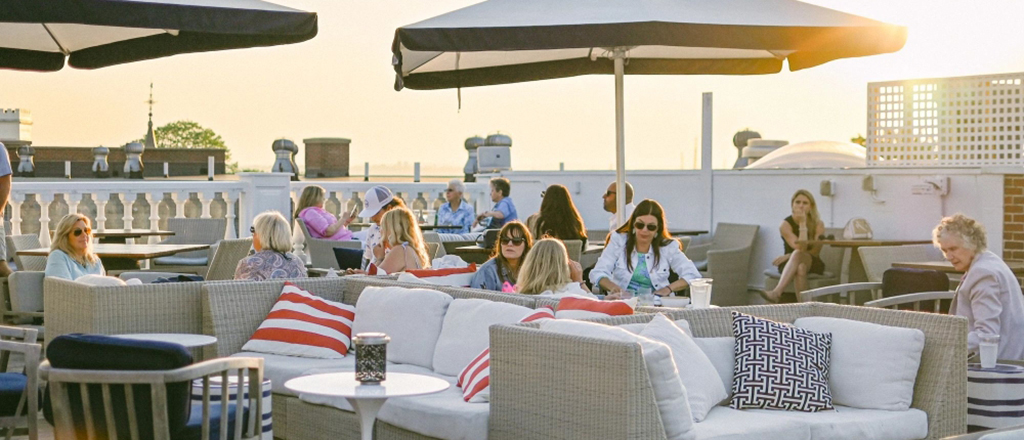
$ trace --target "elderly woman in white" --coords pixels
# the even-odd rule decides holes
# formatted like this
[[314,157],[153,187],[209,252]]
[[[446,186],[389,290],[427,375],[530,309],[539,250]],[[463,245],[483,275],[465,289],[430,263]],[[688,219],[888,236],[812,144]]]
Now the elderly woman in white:
[[1020,285],[1015,275],[1000,257],[986,249],[987,243],[984,227],[976,221],[961,214],[942,219],[933,232],[933,243],[942,250],[946,259],[951,262],[956,270],[965,273],[957,290],[950,309],[950,314],[966,317],[968,321],[968,350],[978,352],[980,335],[985,334],[999,335],[998,359],[1024,360],[1024,303]]
[[[686,288],[691,280],[702,277],[695,266],[682,251],[679,242],[668,235],[666,228],[663,208],[654,200],[646,199],[638,204],[627,223],[612,233],[609,242],[590,274],[591,283],[597,284],[609,294],[608,299],[616,299],[625,291],[639,292],[646,289],[659,296],[666,296],[674,292]],[[671,272],[675,272],[679,278],[676,282],[669,283],[668,279]]]

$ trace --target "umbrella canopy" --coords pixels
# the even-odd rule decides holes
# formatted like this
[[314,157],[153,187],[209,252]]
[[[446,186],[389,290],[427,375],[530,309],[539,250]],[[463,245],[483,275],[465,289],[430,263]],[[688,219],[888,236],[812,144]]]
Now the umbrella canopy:
[[906,28],[792,0],[490,0],[397,29],[392,49],[397,77],[396,88],[436,89],[512,83],[591,74],[613,74],[611,48],[626,48],[625,74],[763,74],[780,72],[785,58],[794,72],[834,60],[898,51],[905,44]]
[[[785,59],[793,71],[816,66],[836,59],[894,52],[904,47],[907,29],[794,0],[490,0],[397,29],[392,47],[396,76],[395,89],[440,89],[512,83],[593,74],[615,74],[616,113],[616,192],[624,195],[625,169],[623,81],[624,74],[763,74],[780,72]],[[624,197],[617,197],[617,213],[622,224]]]
[[66,57],[72,67],[91,69],[184,53],[287,44],[309,40],[317,34],[317,14],[256,0],[159,0],[155,1],[123,0],[3,0],[0,4],[0,68],[41,71],[55,71],[63,68]]

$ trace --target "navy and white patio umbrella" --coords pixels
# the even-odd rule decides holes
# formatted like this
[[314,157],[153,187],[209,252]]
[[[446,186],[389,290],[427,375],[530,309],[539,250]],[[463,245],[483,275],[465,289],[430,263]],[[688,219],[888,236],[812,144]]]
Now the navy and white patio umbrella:
[[84,69],[92,69],[136,61],[187,53],[296,43],[313,38],[317,33],[317,14],[258,0],[3,0],[0,4],[0,68],[37,71],[56,71],[62,69],[66,59],[69,66]]
[[[906,28],[793,0],[489,0],[397,29],[392,47],[396,90],[457,88],[512,83],[595,74],[616,75],[617,192],[624,194],[624,143],[622,97],[623,74],[721,74],[738,75],[778,73],[786,59],[792,72],[838,59],[894,52],[902,48],[906,39]],[[622,213],[623,197],[618,197],[618,213]]]

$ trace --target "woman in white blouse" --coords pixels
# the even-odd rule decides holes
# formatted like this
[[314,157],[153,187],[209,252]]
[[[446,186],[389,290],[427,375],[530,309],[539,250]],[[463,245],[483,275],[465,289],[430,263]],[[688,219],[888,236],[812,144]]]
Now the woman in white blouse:
[[[648,289],[656,295],[665,296],[688,287],[691,280],[702,277],[695,266],[682,251],[680,243],[669,235],[666,229],[664,211],[659,203],[650,199],[645,199],[637,205],[628,222],[611,235],[609,242],[595,266],[590,273],[592,283],[597,284],[609,294],[608,299],[617,299],[625,291],[639,292],[643,289]],[[676,282],[669,283],[668,279],[671,272],[675,272],[679,278]]]

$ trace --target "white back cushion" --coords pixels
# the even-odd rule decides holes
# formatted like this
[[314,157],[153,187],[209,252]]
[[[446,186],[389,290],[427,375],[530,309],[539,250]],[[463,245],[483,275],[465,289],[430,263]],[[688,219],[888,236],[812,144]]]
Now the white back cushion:
[[917,329],[901,328],[843,319],[820,317],[799,318],[793,323],[798,327],[820,333],[827,332],[832,334],[831,364],[829,382],[834,404],[859,408],[904,411],[909,409],[913,398],[913,389],[920,362],[925,340],[924,333]]
[[353,335],[363,332],[384,332],[392,338],[387,348],[388,361],[396,363],[406,363],[432,368],[434,350],[440,333],[445,313],[453,298],[449,295],[435,290],[425,289],[412,289],[400,287],[366,287],[359,296],[356,306],[356,317],[353,326]]
[[466,366],[485,349],[489,347],[489,326],[496,324],[516,323],[533,312],[533,309],[513,304],[477,299],[455,299],[448,308],[433,356],[433,370],[437,373],[449,376],[458,376]]
[[728,396],[719,376],[710,360],[696,344],[690,336],[663,314],[657,314],[639,335],[665,344],[669,346],[681,380],[686,390],[693,420],[700,423],[712,408]]
[[713,338],[694,338],[694,342],[696,343],[708,358],[721,379],[727,395],[726,400],[730,397],[733,378],[735,359],[735,337],[715,337]]
[[639,343],[641,347],[655,397],[663,423],[667,439],[672,440],[692,439],[696,436],[693,430],[694,425],[687,397],[687,392],[680,379],[671,351],[667,345],[642,336],[635,335],[620,328],[584,321],[555,319],[541,321],[541,330],[578,336],[597,338],[625,342]]
[[[644,323],[624,324],[616,326],[635,334],[639,334],[648,326],[649,322]],[[688,335],[692,336],[692,332],[689,325],[688,321],[685,319],[678,319],[673,322]]]

